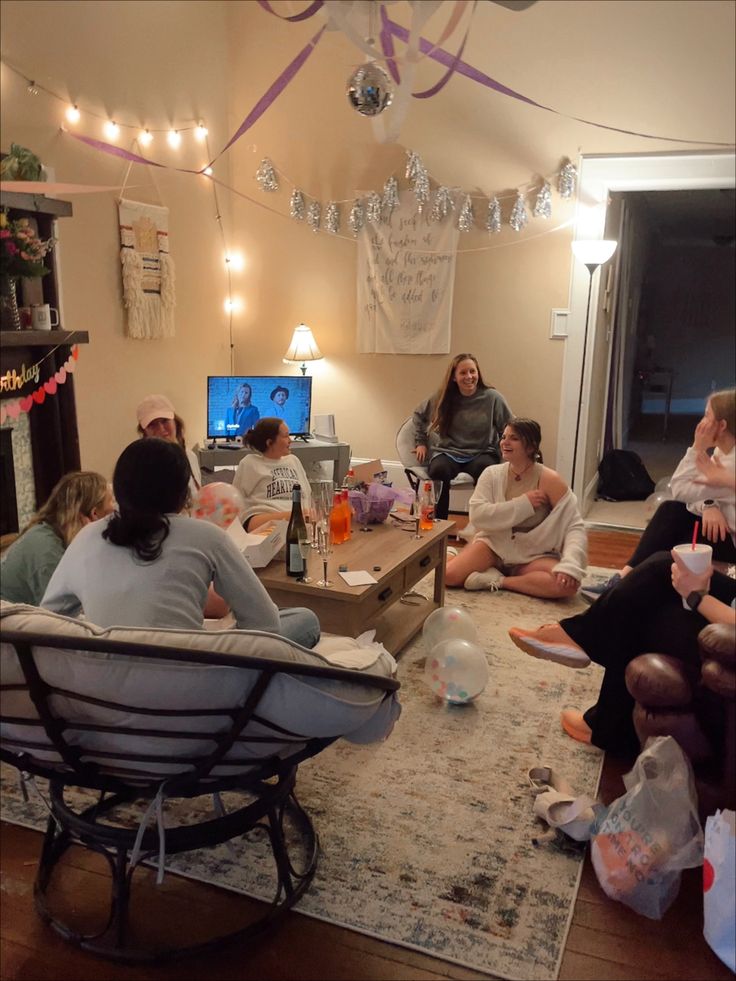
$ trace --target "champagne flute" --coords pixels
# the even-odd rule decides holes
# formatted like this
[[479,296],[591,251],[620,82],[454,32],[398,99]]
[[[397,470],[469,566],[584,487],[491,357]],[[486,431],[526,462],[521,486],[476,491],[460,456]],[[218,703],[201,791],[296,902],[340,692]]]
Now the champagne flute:
[[328,579],[328,558],[331,552],[330,545],[330,533],[329,520],[320,522],[318,530],[318,545],[319,553],[322,559],[323,567],[323,577],[315,583],[319,586],[327,588],[332,586],[333,582]]
[[311,544],[311,540],[308,529],[305,535],[300,534],[298,541],[298,546],[300,554],[304,562],[304,569],[303,574],[295,581],[305,584],[310,584],[313,580],[308,574],[308,560]]
[[443,481],[432,479],[433,495],[433,503],[434,507],[433,516],[433,521],[441,520],[437,517],[436,510],[443,488]]

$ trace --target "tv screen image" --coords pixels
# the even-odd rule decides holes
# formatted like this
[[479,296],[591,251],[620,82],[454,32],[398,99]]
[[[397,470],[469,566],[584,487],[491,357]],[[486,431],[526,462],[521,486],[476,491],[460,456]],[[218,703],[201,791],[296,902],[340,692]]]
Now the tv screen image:
[[260,418],[273,417],[284,419],[293,436],[308,435],[310,431],[312,377],[308,376],[209,376],[207,382],[207,438],[240,439]]

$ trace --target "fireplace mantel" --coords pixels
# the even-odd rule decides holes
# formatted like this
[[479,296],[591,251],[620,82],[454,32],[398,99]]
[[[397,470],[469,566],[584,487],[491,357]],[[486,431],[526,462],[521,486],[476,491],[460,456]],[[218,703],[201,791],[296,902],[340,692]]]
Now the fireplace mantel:
[[89,344],[89,335],[87,331],[49,330],[22,330],[20,331],[0,331],[0,348],[35,347],[54,347],[60,344]]

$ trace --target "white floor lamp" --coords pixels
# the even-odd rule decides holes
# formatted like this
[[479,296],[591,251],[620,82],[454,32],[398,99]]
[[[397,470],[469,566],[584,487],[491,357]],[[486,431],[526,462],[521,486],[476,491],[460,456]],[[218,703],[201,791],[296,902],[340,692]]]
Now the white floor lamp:
[[581,410],[582,406],[591,301],[593,275],[598,268],[612,257],[617,246],[617,240],[578,240],[572,242],[572,251],[578,260],[585,264],[589,272],[589,281],[580,380],[574,443],[572,471],[570,486],[574,487],[580,429]]

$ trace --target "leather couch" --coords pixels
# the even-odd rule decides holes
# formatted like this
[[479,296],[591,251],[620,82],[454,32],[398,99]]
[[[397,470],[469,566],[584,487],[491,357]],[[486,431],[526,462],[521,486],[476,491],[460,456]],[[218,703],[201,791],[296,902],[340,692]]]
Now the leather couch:
[[677,659],[657,653],[643,654],[631,661],[626,670],[626,686],[636,702],[633,719],[642,747],[649,736],[672,735],[688,755],[693,764],[698,781],[702,805],[734,808],[736,801],[736,629],[733,625],[709,624],[699,633],[700,670],[689,668]]

